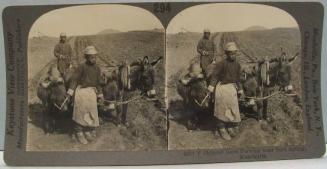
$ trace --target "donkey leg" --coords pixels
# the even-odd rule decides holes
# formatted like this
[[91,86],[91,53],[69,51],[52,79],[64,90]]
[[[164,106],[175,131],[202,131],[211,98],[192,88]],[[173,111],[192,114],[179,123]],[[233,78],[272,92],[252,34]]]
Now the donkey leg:
[[[130,125],[129,124],[127,121],[127,114],[128,108],[128,104],[123,104],[122,107],[122,117],[121,121],[122,119],[122,124],[126,126]],[[122,99],[124,101],[128,100],[128,94],[127,92],[123,92],[122,95],[123,96]]]
[[49,113],[47,109],[43,108],[42,117],[42,127],[45,134],[48,135],[50,130],[49,123],[50,122],[49,119]]
[[122,114],[121,118],[122,122],[123,125],[128,126],[129,124],[127,121],[127,114],[128,104],[123,104],[122,107]]
[[256,110],[255,110],[257,113],[257,120],[260,121],[264,119],[263,110],[263,101],[257,101],[256,104]]
[[49,133],[54,133],[55,129],[55,118],[53,116],[53,112],[51,111],[50,113],[49,111],[48,122]]

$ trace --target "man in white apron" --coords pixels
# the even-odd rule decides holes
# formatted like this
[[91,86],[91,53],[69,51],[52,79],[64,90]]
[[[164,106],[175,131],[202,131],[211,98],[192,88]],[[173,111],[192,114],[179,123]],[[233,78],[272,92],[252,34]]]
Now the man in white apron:
[[218,130],[222,138],[226,140],[231,140],[231,136],[232,137],[236,136],[236,130],[238,124],[241,120],[240,115],[238,101],[238,94],[243,95],[242,87],[240,83],[241,71],[241,67],[237,60],[236,60],[238,49],[234,42],[228,42],[224,48],[226,56],[227,56],[225,60],[218,62],[209,80],[208,92],[214,93],[215,97],[214,112],[214,116],[218,119],[217,124]]
[[99,125],[99,121],[97,105],[97,99],[102,100],[103,102],[103,97],[101,85],[102,83],[101,72],[100,68],[96,64],[96,57],[98,52],[94,46],[89,46],[85,48],[84,54],[86,61],[80,65],[78,67],[74,73],[70,87],[67,93],[72,97],[74,93],[74,108],[73,112],[74,130],[77,138],[79,142],[86,145],[89,141],[93,141],[96,137],[96,129]]

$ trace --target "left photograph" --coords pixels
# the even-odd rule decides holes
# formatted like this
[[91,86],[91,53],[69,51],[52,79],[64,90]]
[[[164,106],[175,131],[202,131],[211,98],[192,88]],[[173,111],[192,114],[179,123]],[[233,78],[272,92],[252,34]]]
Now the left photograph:
[[87,5],[68,7],[57,9],[44,14],[35,21],[29,32],[28,47],[28,104],[29,108],[26,151],[124,151],[167,150],[167,117],[165,109],[165,60],[164,55],[165,31],[160,21],[152,14],[144,9],[126,5],[104,4],[102,5]]

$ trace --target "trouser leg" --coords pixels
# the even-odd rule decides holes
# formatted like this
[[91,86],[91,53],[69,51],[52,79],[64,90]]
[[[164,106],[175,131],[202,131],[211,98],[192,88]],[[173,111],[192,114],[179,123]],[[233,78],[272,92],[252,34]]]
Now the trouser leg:
[[231,137],[227,131],[226,128],[227,123],[222,121],[218,119],[217,124],[218,131],[221,137],[225,140],[231,140]]
[[88,142],[85,137],[84,133],[83,132],[85,129],[85,127],[75,122],[74,125],[74,130],[77,140],[82,144],[87,144]]
[[47,134],[52,132],[51,129],[52,131],[51,126],[51,120],[50,113],[51,115],[50,111],[49,111],[46,109],[42,110],[45,112],[42,113],[42,117],[43,125],[44,133]]
[[233,137],[237,136],[238,131],[239,133],[238,129],[239,123],[235,123],[231,122],[230,123],[226,123],[226,127],[228,132],[231,137]]
[[96,128],[94,127],[84,127],[83,129],[85,137],[88,141],[93,141],[96,137]]
[[257,108],[258,118],[257,116],[258,120],[262,120],[264,118],[263,115],[264,117],[263,112],[263,101],[258,101],[257,104]]
[[74,123],[74,130],[76,133],[81,132],[83,132],[84,131],[84,127],[81,125],[75,122]]
[[226,127],[226,125],[224,121],[217,119],[216,125],[218,129],[222,129]]
[[[271,119],[270,118],[270,115],[268,111],[268,100],[266,99],[264,100],[263,101],[263,118],[267,120]],[[268,96],[270,93],[269,94],[269,89],[266,87],[264,90],[264,96]]]

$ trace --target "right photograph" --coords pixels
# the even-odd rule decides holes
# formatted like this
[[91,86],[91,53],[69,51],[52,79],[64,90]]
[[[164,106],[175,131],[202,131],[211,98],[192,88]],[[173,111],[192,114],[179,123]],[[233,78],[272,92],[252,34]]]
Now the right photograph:
[[166,101],[169,119],[168,144],[168,150],[217,149],[274,146],[292,146],[305,145],[303,125],[302,97],[301,34],[296,20],[288,13],[278,8],[266,5],[237,3],[213,3],[190,7],[182,11],[171,20],[166,31]]

